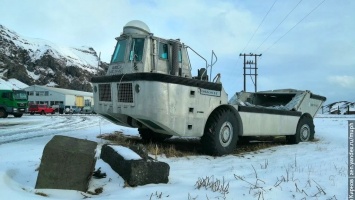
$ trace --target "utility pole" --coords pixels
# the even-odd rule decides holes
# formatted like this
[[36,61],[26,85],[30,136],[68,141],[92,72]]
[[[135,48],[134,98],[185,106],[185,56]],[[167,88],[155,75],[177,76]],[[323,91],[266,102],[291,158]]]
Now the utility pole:
[[[247,75],[252,76],[254,76],[255,82],[252,77],[252,79],[253,85],[254,83],[254,89],[256,93],[257,91],[257,68],[258,70],[257,63],[257,57],[259,57],[263,54],[252,54],[254,53],[247,54],[243,53],[245,54],[239,53],[241,54],[239,55],[244,57],[244,63],[243,67],[244,73],[243,72],[244,80],[244,90],[246,93],[246,77]],[[251,57],[251,59],[247,60],[247,57]],[[247,70],[249,70],[249,71],[247,74]],[[253,70],[255,71],[252,71]]]

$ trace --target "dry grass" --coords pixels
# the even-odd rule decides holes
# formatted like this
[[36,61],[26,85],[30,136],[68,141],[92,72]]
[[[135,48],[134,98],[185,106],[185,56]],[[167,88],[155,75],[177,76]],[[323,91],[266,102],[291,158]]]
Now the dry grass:
[[[115,131],[114,133],[110,133],[98,135],[97,137],[107,140],[114,144],[122,145],[127,147],[131,145],[136,145],[140,144],[144,145],[150,155],[163,155],[163,154],[167,157],[180,157],[201,155],[205,155],[202,150],[199,139],[197,138],[174,138],[174,137],[163,142],[147,142],[143,141],[140,137],[136,136],[127,136],[119,131]],[[245,153],[253,152],[257,153],[261,150],[276,146],[285,145],[285,137],[256,137],[251,139],[250,143],[239,143],[233,155],[241,155]]]
[[112,143],[128,147],[128,146],[142,144],[147,149],[149,154],[154,155],[160,155],[164,154],[167,157],[181,157],[195,155],[202,155],[202,152],[200,148],[199,140],[194,138],[190,139],[176,138],[169,139],[163,142],[147,142],[140,139],[142,138],[135,136],[125,136],[122,132],[116,131],[117,132],[106,134],[102,134],[96,137],[108,140]]
[[94,195],[98,195],[102,193],[103,191],[103,187],[98,187],[100,188],[97,188],[93,191],[95,192],[89,191],[86,192],[89,194]]
[[320,139],[319,138],[315,138],[311,141],[309,142],[315,142],[316,143],[320,141]]
[[35,192],[35,194],[41,196],[48,197],[48,195],[42,192]]

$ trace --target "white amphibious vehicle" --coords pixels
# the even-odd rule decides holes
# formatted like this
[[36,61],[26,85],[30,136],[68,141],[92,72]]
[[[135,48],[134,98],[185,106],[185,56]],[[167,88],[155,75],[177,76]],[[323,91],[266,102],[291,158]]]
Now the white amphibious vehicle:
[[[206,67],[199,69],[196,77],[192,77],[188,49],[198,54],[179,40],[168,40],[154,36],[150,31],[147,25],[140,21],[135,20],[128,23],[124,26],[122,34],[116,39],[117,43],[106,75],[92,78],[94,92],[95,112],[118,125],[137,128],[143,140],[164,140],[172,136],[189,137],[201,137],[202,146],[209,155],[222,155],[230,153],[236,148],[238,139],[247,136],[286,136],[287,142],[295,144],[301,141],[308,141],[314,138],[314,129],[313,118],[316,113],[326,98],[309,92],[289,89],[259,92],[255,93],[243,92],[236,93],[228,103],[228,97],[221,84],[219,74],[211,81],[212,61],[210,65],[206,63]],[[210,69],[210,77],[206,74]],[[212,58],[216,58],[214,53]]]

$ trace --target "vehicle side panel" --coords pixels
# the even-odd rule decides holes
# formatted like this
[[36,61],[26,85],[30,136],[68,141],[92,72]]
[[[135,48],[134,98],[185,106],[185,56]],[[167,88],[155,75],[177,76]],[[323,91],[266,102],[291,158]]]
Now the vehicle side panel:
[[298,121],[299,121],[301,114],[300,112],[290,111],[283,111],[270,109],[260,108],[252,108],[240,106],[236,108],[239,112],[243,125],[243,136],[268,136],[287,135],[291,135],[295,134]]

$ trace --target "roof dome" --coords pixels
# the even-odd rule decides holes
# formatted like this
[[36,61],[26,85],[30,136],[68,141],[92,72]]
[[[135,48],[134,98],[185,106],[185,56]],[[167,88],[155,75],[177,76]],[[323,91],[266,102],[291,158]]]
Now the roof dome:
[[123,31],[124,34],[141,34],[146,35],[150,34],[150,30],[148,26],[143,22],[139,20],[133,20],[129,22],[124,26]]

